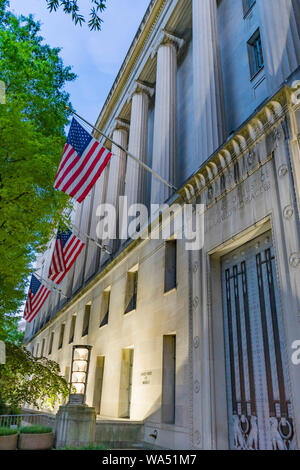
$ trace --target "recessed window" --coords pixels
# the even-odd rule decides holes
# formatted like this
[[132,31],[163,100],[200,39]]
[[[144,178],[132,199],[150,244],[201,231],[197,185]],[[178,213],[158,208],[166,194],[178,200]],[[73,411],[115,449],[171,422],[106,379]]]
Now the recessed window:
[[65,324],[64,322],[61,326],[60,333],[59,342],[58,349],[61,349],[63,345],[64,337],[65,328]]
[[111,291],[109,287],[108,289],[103,292],[103,297],[101,310],[100,323],[100,328],[108,324],[109,313],[110,305],[110,295]]
[[165,280],[164,289],[165,293],[177,287],[177,240],[171,240],[166,242],[165,249]]
[[45,337],[42,342],[41,357],[44,357],[45,341]]
[[39,343],[37,343],[35,356],[36,356],[37,359],[39,356]]
[[50,338],[48,353],[50,356],[52,353],[53,344],[54,336],[54,332],[52,332]]
[[252,9],[256,2],[256,0],[243,0],[243,6],[244,16],[246,16],[251,9]]
[[127,279],[126,295],[125,304],[125,314],[126,314],[136,309],[137,303],[137,297],[138,275],[138,270],[136,270],[132,272],[128,272]]
[[248,49],[250,69],[251,78],[252,78],[262,69],[264,65],[264,61],[260,31],[258,30],[257,30],[248,42]]
[[91,304],[87,304],[85,307],[84,318],[83,325],[82,336],[86,336],[88,334],[89,330],[90,316],[91,308]]
[[76,315],[73,315],[71,321],[70,329],[69,340],[69,344],[73,343],[74,339],[76,323]]

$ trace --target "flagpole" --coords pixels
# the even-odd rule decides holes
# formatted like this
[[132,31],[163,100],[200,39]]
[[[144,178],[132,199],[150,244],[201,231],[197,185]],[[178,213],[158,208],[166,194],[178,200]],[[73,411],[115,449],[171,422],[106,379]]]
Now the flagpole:
[[43,282],[50,287],[51,290],[54,290],[60,293],[64,298],[68,299],[70,298],[66,296],[62,291],[62,290],[55,287],[36,273],[33,274],[39,279],[39,280]]
[[177,189],[174,185],[163,178],[144,163],[119,144],[115,142],[115,141],[105,134],[99,129],[94,126],[85,119],[79,115],[77,113],[67,106],[66,107],[67,109],[93,129],[98,132],[104,137],[134,160],[146,170],[148,171],[175,192],[177,191]]
[[86,237],[93,242],[101,249],[102,249],[108,253],[110,255],[113,253],[107,249],[107,247],[97,242],[96,240],[91,237],[86,233],[82,231],[77,227],[74,225],[73,224],[73,228],[77,231],[79,235],[81,234]]

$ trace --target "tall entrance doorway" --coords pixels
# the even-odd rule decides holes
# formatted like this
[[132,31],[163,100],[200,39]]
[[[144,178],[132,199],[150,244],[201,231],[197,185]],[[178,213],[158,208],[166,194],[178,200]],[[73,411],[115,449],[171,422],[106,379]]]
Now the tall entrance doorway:
[[294,432],[288,378],[288,364],[285,357],[283,327],[280,313],[275,261],[271,233],[268,232],[222,258],[222,279],[225,343],[227,391],[228,402],[230,449],[250,449],[281,450],[293,448]]

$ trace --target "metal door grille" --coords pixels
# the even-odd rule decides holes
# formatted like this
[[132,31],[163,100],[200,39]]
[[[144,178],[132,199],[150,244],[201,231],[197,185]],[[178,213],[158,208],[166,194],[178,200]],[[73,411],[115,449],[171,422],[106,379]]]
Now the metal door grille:
[[228,389],[230,442],[231,448],[242,449],[267,449],[282,450],[292,448],[294,435],[291,405],[289,398],[286,364],[284,360],[284,349],[282,327],[279,311],[278,293],[276,279],[275,262],[270,235],[264,235],[224,257],[222,261],[222,271],[227,379]]

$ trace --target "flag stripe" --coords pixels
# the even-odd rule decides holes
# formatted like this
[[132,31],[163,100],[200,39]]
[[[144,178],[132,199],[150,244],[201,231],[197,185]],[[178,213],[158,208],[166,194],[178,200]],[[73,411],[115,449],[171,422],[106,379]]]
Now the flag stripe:
[[75,150],[69,145],[67,143],[58,169],[55,182],[57,183],[59,176],[62,172],[63,169],[66,165],[68,161],[72,156],[75,152]]
[[37,315],[44,304],[46,300],[50,293],[50,291],[47,287],[37,280],[37,279],[33,274],[32,277],[30,286],[25,306],[24,313],[24,318],[30,323],[36,315]]
[[76,119],[73,119],[68,136],[61,161],[59,165],[54,184],[54,188],[66,193],[76,200],[81,203],[88,194],[94,185],[108,163],[112,154],[94,138],[80,125]]
[[102,173],[107,164],[110,159],[112,155],[110,152],[108,152],[104,160],[96,174],[92,180],[81,195],[78,197],[78,201],[79,203],[82,202],[94,185]]
[[62,191],[66,192],[66,191],[77,179],[77,178],[82,172],[85,169],[86,165],[89,161],[93,155],[98,145],[99,144],[95,141],[92,146],[86,154],[82,162],[80,159],[80,164],[75,170],[72,174],[67,183],[63,186]]
[[40,304],[30,313],[32,314],[28,316],[28,321],[31,322],[38,313],[41,308],[45,302],[48,297],[50,293],[50,290],[46,289],[48,290],[44,293],[43,299],[42,297]]
[[[58,182],[56,183],[55,184],[55,188],[60,189],[65,184],[65,180],[68,181],[68,178],[67,178],[72,171],[73,169],[75,172],[74,168],[77,168],[81,161],[79,155],[76,155],[64,172],[62,176],[60,177]],[[73,150],[72,155],[76,154],[75,153],[74,149],[71,150]]]
[[88,179],[92,173],[93,174],[95,168],[97,168],[101,161],[101,159],[105,149],[103,146],[94,158],[93,156],[93,161],[87,169],[87,170],[78,183],[69,194],[72,196],[78,192],[81,188],[88,180]]
[[85,244],[76,236],[74,234],[70,235],[70,231],[67,232],[59,231],[57,237],[55,245],[49,270],[48,278],[57,284],[60,284],[63,279],[74,263],[82,250]]

